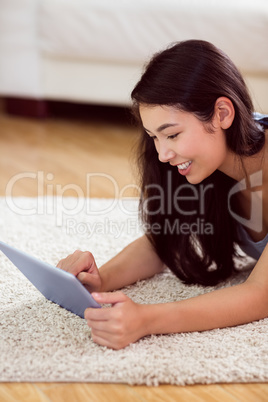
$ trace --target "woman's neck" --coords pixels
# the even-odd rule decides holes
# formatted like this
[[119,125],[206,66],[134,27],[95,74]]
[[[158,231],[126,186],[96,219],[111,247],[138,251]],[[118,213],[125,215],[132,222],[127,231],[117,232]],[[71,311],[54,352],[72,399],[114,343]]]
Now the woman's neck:
[[267,132],[265,144],[263,148],[256,154],[251,156],[247,156],[241,157],[231,151],[229,151],[225,160],[223,164],[219,170],[221,171],[238,182],[244,179],[247,179],[251,175],[258,172],[258,171],[262,171],[264,181],[265,179],[268,183],[268,137],[267,139],[268,132]]

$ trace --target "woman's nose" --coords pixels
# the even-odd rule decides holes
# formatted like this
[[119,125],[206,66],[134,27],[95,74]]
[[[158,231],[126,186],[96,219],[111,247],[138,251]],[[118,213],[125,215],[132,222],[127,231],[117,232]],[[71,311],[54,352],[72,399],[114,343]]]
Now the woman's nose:
[[158,158],[161,162],[165,163],[166,162],[170,162],[175,156],[175,152],[169,148],[168,148],[161,146],[160,146],[158,150]]

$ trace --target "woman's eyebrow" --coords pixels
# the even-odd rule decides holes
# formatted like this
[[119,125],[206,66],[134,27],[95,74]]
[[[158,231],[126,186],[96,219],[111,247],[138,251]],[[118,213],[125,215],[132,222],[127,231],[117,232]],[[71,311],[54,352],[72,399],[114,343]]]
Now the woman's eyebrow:
[[[166,123],[160,126],[155,130],[158,132],[160,132],[166,129],[167,128],[177,126],[179,125],[177,123],[171,124],[173,123]],[[150,131],[151,130],[149,130],[144,127],[143,127],[145,131],[152,134]]]

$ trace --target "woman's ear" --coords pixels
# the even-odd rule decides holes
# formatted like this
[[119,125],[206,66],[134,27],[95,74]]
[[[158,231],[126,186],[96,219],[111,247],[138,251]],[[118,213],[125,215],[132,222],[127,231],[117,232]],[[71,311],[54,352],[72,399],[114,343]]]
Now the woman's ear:
[[223,129],[227,129],[232,125],[235,115],[235,110],[232,102],[229,98],[225,97],[220,97],[215,101],[214,123],[217,121],[219,127]]

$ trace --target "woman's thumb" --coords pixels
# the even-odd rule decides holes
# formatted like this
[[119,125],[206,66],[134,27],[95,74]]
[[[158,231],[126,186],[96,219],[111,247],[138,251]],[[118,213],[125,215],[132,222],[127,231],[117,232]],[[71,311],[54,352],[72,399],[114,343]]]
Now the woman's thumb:
[[87,285],[92,284],[94,277],[93,279],[93,275],[83,271],[84,272],[80,272],[77,276],[78,279],[82,284]]
[[103,292],[95,293],[97,292],[92,293],[93,298],[98,302],[105,304],[114,304],[126,301],[127,297],[123,292],[119,291],[117,292]]

